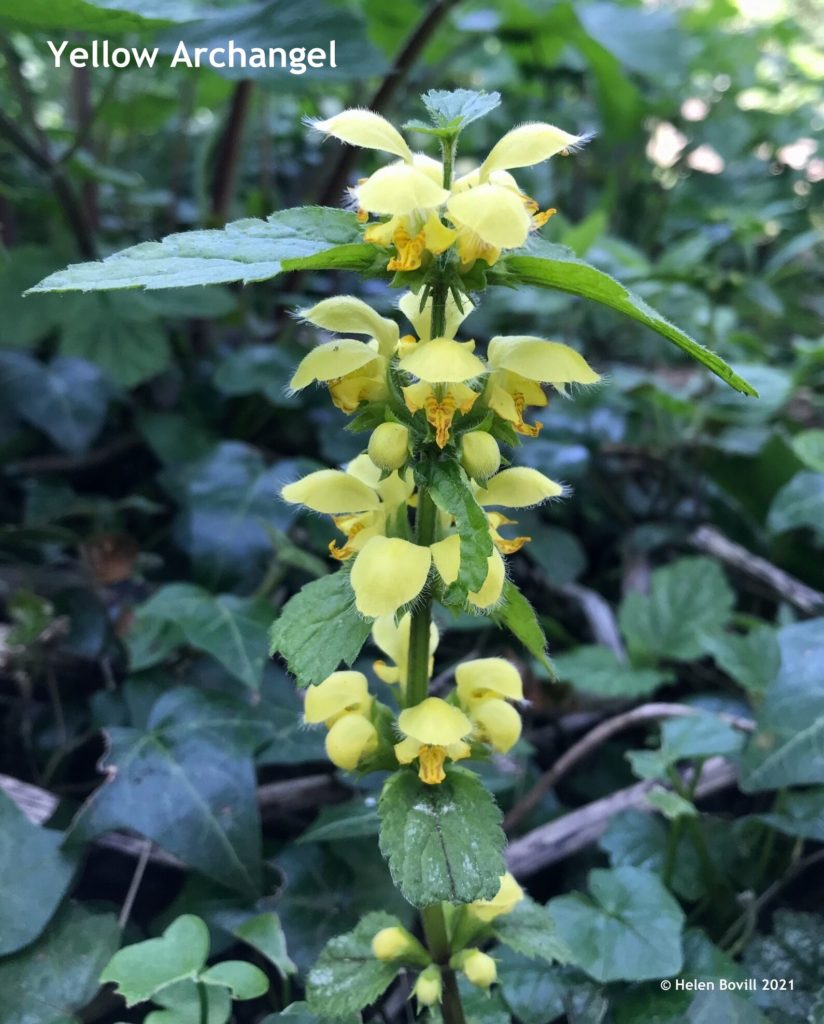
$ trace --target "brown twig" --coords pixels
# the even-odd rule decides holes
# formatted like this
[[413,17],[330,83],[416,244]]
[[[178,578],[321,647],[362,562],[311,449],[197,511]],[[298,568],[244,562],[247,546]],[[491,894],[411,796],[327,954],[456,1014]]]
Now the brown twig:
[[141,440],[138,434],[127,434],[98,449],[79,455],[51,455],[36,457],[10,464],[7,468],[8,472],[14,474],[62,473],[70,473],[100,466],[140,444]]
[[[625,788],[552,821],[511,842],[506,853],[507,866],[512,873],[519,877],[526,877],[579,851],[598,839],[606,830],[613,815],[632,808],[652,813],[654,809],[645,796],[657,783],[647,781]],[[737,778],[736,768],[721,757],[709,759],[704,763],[694,796],[697,800],[711,795],[734,784]]]
[[214,222],[224,224],[227,220],[233,196],[245,125],[249,110],[253,84],[251,80],[245,78],[235,86],[230,102],[225,125],[217,147],[211,193],[211,214]]
[[[412,31],[397,54],[392,65],[380,85],[364,106],[380,114],[385,111],[401,84],[447,14],[458,0],[434,0]],[[338,202],[347,184],[357,153],[355,148],[347,146],[342,148],[329,176],[325,182],[319,198],[320,205],[330,205]]]
[[765,585],[772,593],[791,604],[804,614],[813,615],[824,609],[824,595],[768,561],[729,539],[713,527],[705,525],[695,530],[689,539],[692,546]]
[[[524,817],[536,807],[544,795],[560,781],[572,768],[585,759],[611,737],[625,730],[641,723],[682,716],[690,716],[701,713],[701,709],[680,704],[659,702],[642,705],[601,723],[574,744],[542,775],[525,795],[510,811],[504,819],[504,828],[509,831],[516,827]],[[718,716],[741,730],[752,731],[755,725],[748,719],[723,714]]]

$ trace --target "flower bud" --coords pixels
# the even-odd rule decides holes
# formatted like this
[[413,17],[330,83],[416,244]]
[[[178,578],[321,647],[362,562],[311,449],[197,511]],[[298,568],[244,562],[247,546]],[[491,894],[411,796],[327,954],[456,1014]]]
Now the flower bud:
[[442,997],[442,977],[438,965],[432,964],[423,971],[418,977],[412,992],[421,1006],[432,1006],[440,1002]]
[[497,973],[495,960],[487,954],[477,949],[471,949],[459,954],[456,965],[473,985],[483,989],[488,989],[497,979]]
[[485,480],[497,472],[501,463],[501,454],[497,443],[491,435],[484,431],[478,430],[464,435],[461,444],[462,455],[461,460],[464,467],[470,477],[480,480]]
[[373,432],[368,443],[368,454],[373,463],[381,469],[390,471],[399,469],[406,463],[408,456],[409,430],[401,424],[390,422],[381,423]]
[[508,872],[501,877],[501,882],[498,892],[492,900],[478,900],[469,905],[469,912],[471,916],[480,921],[488,923],[501,916],[511,913],[524,897],[524,893],[522,888],[511,874]]
[[489,743],[498,753],[507,753],[517,742],[521,734],[522,725],[520,716],[517,710],[505,701],[498,698],[491,698],[482,702],[472,710],[471,717],[475,727],[475,733],[478,738]]
[[389,962],[399,960],[405,960],[419,963],[427,964],[430,958],[419,941],[409,932],[405,928],[398,926],[390,926],[379,931],[372,940],[372,952],[378,960]]
[[327,734],[325,748],[330,761],[339,768],[352,772],[364,758],[378,747],[378,735],[376,729],[368,719],[357,713],[345,714],[334,723]]

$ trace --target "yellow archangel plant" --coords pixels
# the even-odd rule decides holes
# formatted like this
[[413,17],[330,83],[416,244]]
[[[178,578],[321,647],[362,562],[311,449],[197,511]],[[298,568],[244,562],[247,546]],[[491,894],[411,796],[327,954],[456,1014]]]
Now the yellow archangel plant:
[[[272,646],[306,690],[304,716],[307,727],[325,728],[326,752],[334,766],[358,776],[380,771],[379,841],[395,885],[421,915],[418,935],[389,913],[369,913],[351,933],[330,941],[306,980],[309,1009],[320,1020],[352,1019],[381,996],[403,969],[416,972],[412,991],[418,1007],[439,1009],[445,1024],[463,1024],[465,1017],[457,977],[482,994],[496,983],[495,942],[549,961],[560,952],[546,910],[529,899],[506,870],[500,811],[475,767],[518,750],[524,695],[520,673],[501,657],[475,657],[433,677],[440,636],[433,612],[441,606],[440,628],[454,615],[484,615],[513,634],[551,672],[539,618],[511,579],[508,560],[529,542],[509,516],[565,495],[563,484],[517,462],[513,452],[542,429],[534,415],[555,398],[598,383],[599,375],[576,349],[554,338],[518,334],[476,339],[472,313],[489,285],[550,287],[600,302],[656,331],[742,393],[756,394],[729,366],[611,278],[538,234],[552,213],[525,194],[512,173],[576,151],[586,138],[544,122],[523,124],[506,131],[479,163],[466,165],[456,150],[462,129],[498,106],[498,95],[461,90],[424,95],[429,122],[411,121],[405,128],[440,148],[439,157],[414,151],[399,130],[374,111],[349,109],[311,124],[319,135],[365,149],[380,166],[350,189],[351,211],[311,207],[276,212],[266,222],[244,221],[218,231],[189,232],[55,273],[32,290],[58,291],[260,280],[288,270],[346,269],[381,279],[400,292],[396,311],[384,316],[358,296],[335,295],[299,312],[303,323],[325,333],[299,363],[289,384],[294,393],[321,384],[352,430],[370,433],[362,453],[344,467],[321,469],[283,487],[282,498],[293,505],[331,518],[329,553],[341,568],[306,585],[284,605],[272,629]],[[374,662],[372,684],[357,659],[369,634],[382,656]]]

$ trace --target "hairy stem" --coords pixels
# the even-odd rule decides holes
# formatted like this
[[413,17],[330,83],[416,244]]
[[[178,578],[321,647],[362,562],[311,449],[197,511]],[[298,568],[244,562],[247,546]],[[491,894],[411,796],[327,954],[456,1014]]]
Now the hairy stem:
[[[405,699],[406,706],[411,707],[417,705],[427,697],[429,682],[429,640],[432,612],[432,596],[428,592],[423,595],[412,613],[409,648],[408,667],[408,678]],[[436,516],[436,508],[428,492],[423,488],[419,488],[416,522],[416,543],[421,546],[429,547],[434,539]]]
[[428,949],[434,961],[440,967],[443,984],[443,994],[441,1008],[445,1024],[466,1024],[460,995],[455,974],[449,964],[451,951],[443,905],[436,904],[425,908],[421,912],[423,927]]

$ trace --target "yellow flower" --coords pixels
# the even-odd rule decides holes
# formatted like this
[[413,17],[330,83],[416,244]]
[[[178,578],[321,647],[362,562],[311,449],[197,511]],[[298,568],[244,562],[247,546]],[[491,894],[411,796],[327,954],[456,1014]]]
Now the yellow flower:
[[402,606],[411,602],[419,595],[426,582],[431,567],[431,554],[429,548],[416,545],[403,539],[380,536],[371,536],[356,557],[350,577],[357,609],[364,616],[377,617],[395,613]]
[[363,759],[376,750],[379,742],[377,732],[373,724],[365,717],[356,713],[344,715],[333,724],[326,736],[325,747],[327,755],[332,763],[343,770],[353,771]]
[[476,740],[488,743],[498,752],[507,753],[520,738],[522,728],[520,715],[507,701],[523,701],[523,689],[520,675],[511,663],[499,658],[473,659],[460,665],[456,670],[457,691],[459,703],[467,712],[473,724],[473,735]]
[[501,916],[511,913],[524,897],[524,892],[513,876],[508,872],[501,876],[501,883],[497,895],[491,900],[476,900],[468,906],[469,914],[478,920],[488,923]]
[[339,671],[331,674],[321,684],[310,686],[306,693],[304,709],[304,721],[309,724],[323,723],[329,728],[345,714],[354,713],[368,715],[373,699],[369,693],[367,679],[362,673],[355,671]]
[[419,776],[423,782],[430,785],[441,783],[446,777],[443,766],[447,758],[455,761],[470,756],[470,747],[463,739],[472,731],[471,723],[461,710],[438,697],[429,697],[414,707],[403,710],[398,719],[398,727],[406,738],[395,746],[395,753],[400,764],[409,764],[417,758],[419,762]]
[[395,472],[382,479],[380,471],[366,454],[354,458],[345,471],[320,469],[283,488],[281,495],[287,502],[302,504],[315,511],[332,515],[336,526],[347,538],[345,545],[341,548],[333,541],[329,544],[330,555],[339,560],[347,560],[361,550],[372,537],[383,535],[393,527],[395,518],[406,514],[406,506],[415,487],[410,474],[402,476]]
[[521,676],[512,664],[504,659],[492,657],[467,661],[458,666],[455,673],[458,697],[462,706],[470,710],[489,698],[502,698],[506,700],[523,701],[523,690]]
[[525,508],[539,504],[549,499],[563,494],[564,488],[536,470],[528,467],[514,467],[503,470],[489,479],[485,487],[478,490],[477,499],[482,506],[501,506],[513,508]]
[[365,342],[352,337],[338,338],[317,346],[301,361],[289,385],[293,392],[299,391],[316,381],[327,384],[334,404],[345,413],[355,412],[361,402],[379,400],[388,394],[386,379],[387,362],[397,348],[400,332],[394,321],[382,317],[361,300],[351,296],[341,296],[324,300],[313,307],[300,313],[302,319],[324,329],[338,333],[364,334],[370,338]]
[[[372,630],[372,640],[395,664],[389,665],[381,659],[373,663],[373,669],[378,678],[389,684],[400,683],[401,693],[405,693],[408,679],[408,660],[411,623],[411,615],[407,612],[396,626],[394,614],[382,616],[375,620]],[[430,624],[429,662],[428,673],[430,678],[433,670],[433,656],[438,644],[439,634],[435,622]]]
[[461,970],[469,981],[474,985],[483,989],[488,989],[497,979],[496,962],[492,957],[478,949],[470,949],[461,952],[452,957],[451,963],[454,968]]
[[372,951],[376,959],[386,962],[404,960],[424,966],[428,964],[431,959],[421,943],[405,928],[398,926],[391,926],[380,930],[373,938],[371,943]]
[[536,437],[541,428],[540,422],[534,426],[524,423],[523,412],[527,406],[544,407],[548,401],[540,384],[550,384],[560,391],[564,391],[566,385],[572,383],[587,385],[597,382],[600,378],[581,355],[567,345],[538,338],[525,336],[499,337],[489,340],[487,360],[491,372],[485,389],[489,406],[501,417],[511,423],[518,433]]
[[441,970],[437,965],[431,964],[417,978],[413,991],[419,1005],[429,1007],[441,1002],[443,990]]
[[[486,610],[496,605],[500,600],[506,575],[505,564],[496,548],[487,559],[487,576],[479,591],[468,593],[468,601],[480,610]],[[453,534],[432,545],[432,555],[437,571],[446,585],[450,585],[458,579],[460,564],[460,539],[457,534]]]

